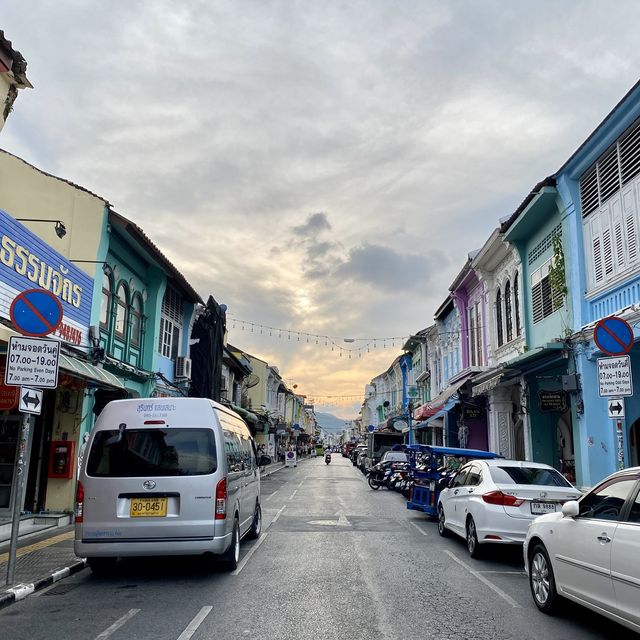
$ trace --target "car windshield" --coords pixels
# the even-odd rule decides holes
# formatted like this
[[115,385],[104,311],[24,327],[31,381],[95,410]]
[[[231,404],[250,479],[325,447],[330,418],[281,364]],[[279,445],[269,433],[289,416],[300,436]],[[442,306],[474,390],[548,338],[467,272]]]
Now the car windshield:
[[490,469],[491,476],[496,484],[511,484],[534,485],[566,487],[573,487],[559,472],[554,469],[532,467],[510,466],[491,466]]
[[393,451],[389,451],[391,452],[386,452],[383,456],[382,461],[402,461],[407,462],[407,455],[402,452]]
[[87,471],[88,475],[98,477],[193,476],[212,474],[217,468],[216,451],[214,433],[209,429],[195,428],[165,429],[128,429],[123,432],[121,438],[118,429],[99,431],[94,438],[88,460]]

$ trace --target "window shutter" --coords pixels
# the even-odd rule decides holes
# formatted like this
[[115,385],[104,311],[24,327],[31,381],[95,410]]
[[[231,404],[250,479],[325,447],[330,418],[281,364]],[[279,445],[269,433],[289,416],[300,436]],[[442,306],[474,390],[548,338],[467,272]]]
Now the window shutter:
[[613,271],[613,254],[611,232],[610,228],[606,228],[603,232],[602,237],[602,249],[604,266],[605,272],[605,276],[609,276]]
[[602,243],[600,235],[600,221],[598,216],[594,216],[589,226],[591,239],[591,247],[593,282],[594,286],[598,285],[604,278],[603,260],[602,251]]
[[614,266],[617,273],[623,271],[626,266],[626,256],[624,242],[624,228],[622,214],[621,200],[620,196],[616,196],[611,202],[610,207],[613,231],[614,255]]
[[640,181],[636,180],[623,191],[622,196],[623,213],[628,256],[629,264],[633,264],[638,258],[638,234],[636,189]]
[[542,281],[540,281],[532,287],[532,308],[533,322],[534,324],[540,321],[544,318],[543,303],[543,294]]

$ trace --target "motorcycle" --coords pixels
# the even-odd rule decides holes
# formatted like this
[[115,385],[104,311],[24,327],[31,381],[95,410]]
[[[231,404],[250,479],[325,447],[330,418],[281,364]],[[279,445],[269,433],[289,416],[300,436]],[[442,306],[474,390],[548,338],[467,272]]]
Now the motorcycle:
[[331,461],[331,454],[329,453],[328,452],[325,456],[325,463],[328,465]]
[[385,485],[388,475],[389,469],[384,466],[380,464],[376,464],[370,468],[367,474],[367,480],[369,485],[372,489],[376,490]]

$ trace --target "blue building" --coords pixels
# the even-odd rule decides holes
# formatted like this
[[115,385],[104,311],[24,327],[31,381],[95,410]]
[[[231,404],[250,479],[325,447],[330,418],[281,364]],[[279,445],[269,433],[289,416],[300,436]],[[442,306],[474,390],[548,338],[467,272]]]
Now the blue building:
[[576,453],[580,461],[581,485],[592,485],[615,469],[640,464],[640,398],[636,395],[622,399],[626,415],[618,422],[608,417],[607,398],[599,396],[598,361],[606,355],[599,350],[593,338],[595,324],[602,318],[615,315],[627,320],[633,328],[634,344],[629,355],[633,378],[638,382],[640,374],[640,350],[638,346],[640,311],[640,247],[639,243],[640,173],[640,82],[627,94],[556,174],[557,188],[563,204],[563,218],[569,241],[567,267],[573,318],[571,346],[582,394],[573,407],[573,419],[580,433]]

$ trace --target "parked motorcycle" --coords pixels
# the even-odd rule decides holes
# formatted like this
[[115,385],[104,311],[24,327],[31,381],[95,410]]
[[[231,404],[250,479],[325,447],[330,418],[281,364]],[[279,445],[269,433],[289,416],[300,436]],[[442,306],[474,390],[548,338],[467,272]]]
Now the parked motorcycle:
[[329,453],[328,452],[325,456],[325,463],[328,465],[331,461],[331,454]]
[[373,489],[376,490],[385,485],[386,484],[387,472],[390,471],[381,464],[377,464],[370,468],[367,474],[367,478],[369,486]]

